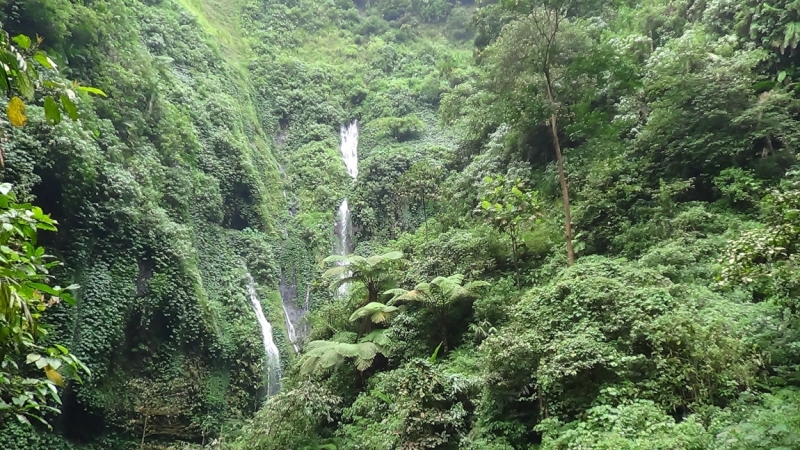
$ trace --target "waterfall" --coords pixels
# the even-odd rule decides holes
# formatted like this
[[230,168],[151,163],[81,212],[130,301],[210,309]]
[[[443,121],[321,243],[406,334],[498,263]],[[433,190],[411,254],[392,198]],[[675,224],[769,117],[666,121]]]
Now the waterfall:
[[287,326],[287,330],[288,336],[296,353],[299,353],[300,349],[297,343],[296,344],[297,338],[297,334],[291,318],[286,306],[286,305],[283,301],[282,304],[285,320]]
[[340,135],[341,139],[340,149],[342,154],[343,159],[349,174],[355,180],[358,175],[358,160],[357,151],[359,134],[357,121],[355,119],[350,125],[341,127]]
[[[359,133],[357,120],[354,120],[351,124],[341,127],[340,135],[341,139],[340,145],[340,149],[344,163],[350,176],[356,181],[358,174],[358,154],[357,150]],[[350,212],[348,200],[345,198],[340,206],[337,216],[337,222],[339,225],[339,233],[338,254],[345,256],[352,251],[352,243],[350,225]],[[347,293],[347,286],[343,285],[339,287],[338,293],[340,297],[344,297]]]
[[296,353],[300,352],[302,342],[310,331],[304,318],[308,312],[308,304],[309,299],[307,292],[306,296],[306,308],[300,306],[296,303],[297,295],[297,275],[295,271],[288,272],[281,268],[279,286],[282,303],[284,318],[289,339]]
[[272,330],[272,326],[265,316],[262,307],[261,303],[255,288],[255,283],[251,275],[248,270],[246,275],[248,296],[253,306],[258,321],[261,328],[264,348],[266,356],[267,370],[267,395],[273,395],[278,392],[280,385],[281,371],[279,351],[273,340]]

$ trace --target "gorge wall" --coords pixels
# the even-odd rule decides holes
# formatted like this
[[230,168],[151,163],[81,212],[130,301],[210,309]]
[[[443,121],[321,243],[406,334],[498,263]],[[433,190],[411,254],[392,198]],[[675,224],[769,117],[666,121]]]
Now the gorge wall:
[[[353,221],[365,242],[385,226],[387,203],[370,204],[377,173],[368,174],[388,158],[407,166],[439,142],[434,111],[448,82],[436,69],[434,61],[459,53],[459,40],[445,31],[422,35],[388,27],[382,16],[350,2],[226,0],[0,0],[0,19],[8,33],[44,37],[43,46],[60,65],[64,76],[104,90],[109,98],[81,99],[79,122],[46,123],[42,106],[29,106],[29,124],[21,130],[2,124],[7,137],[2,181],[13,183],[20,198],[40,206],[60,223],[58,233],[45,236],[44,246],[65,263],[57,272],[59,282],[80,284],[77,307],[59,309],[48,316],[56,337],[87,363],[93,375],[86,383],[68,387],[54,433],[32,433],[8,423],[0,431],[0,447],[29,449],[76,445],[122,448],[149,433],[156,439],[180,439],[201,443],[218,434],[226,421],[247,419],[276,388],[276,373],[291,364],[301,343],[295,328],[308,330],[301,313],[334,296],[318,282],[322,259],[336,250],[335,217],[342,200],[349,197],[359,210]],[[361,187],[354,187],[339,153],[339,128],[357,119],[364,123],[362,149],[368,172]],[[271,325],[274,351],[267,341],[264,321]],[[258,318],[253,300],[260,299],[264,317]],[[436,6],[448,14],[454,5],[440,1]],[[385,150],[369,156],[380,143]]]

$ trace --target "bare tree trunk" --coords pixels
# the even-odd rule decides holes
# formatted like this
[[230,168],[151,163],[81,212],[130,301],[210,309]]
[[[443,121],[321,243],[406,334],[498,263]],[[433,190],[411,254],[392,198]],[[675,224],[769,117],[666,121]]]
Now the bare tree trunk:
[[516,238],[514,234],[511,234],[512,248],[512,253],[515,275],[516,286],[519,291],[520,287],[519,266],[518,260],[519,256],[518,255],[518,247]]
[[440,310],[438,316],[441,333],[443,353],[447,353],[448,349],[448,338],[447,317],[449,310]]
[[546,71],[545,75],[546,81],[546,88],[550,106],[553,111],[550,118],[550,125],[558,166],[559,181],[561,186],[565,218],[565,235],[567,247],[567,256],[569,265],[574,265],[574,252],[572,238],[570,204],[569,194],[564,165],[564,162],[558,134],[557,121],[557,113],[555,110],[555,103],[550,75]]
[[428,222],[426,206],[426,194],[424,189],[423,188],[422,200],[421,198],[422,203],[423,215],[425,223],[424,227],[425,229],[425,242],[427,245],[428,241],[428,235],[427,222]]
[[147,436],[147,430],[149,415],[145,414],[144,417],[142,436],[140,447],[142,449],[144,448],[146,436]]

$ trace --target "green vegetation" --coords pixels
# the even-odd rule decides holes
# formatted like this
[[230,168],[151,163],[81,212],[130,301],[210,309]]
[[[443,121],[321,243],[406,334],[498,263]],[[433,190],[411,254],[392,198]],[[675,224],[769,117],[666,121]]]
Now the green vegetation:
[[[70,286],[66,288],[47,286],[50,279],[49,270],[58,265],[37,243],[39,230],[56,231],[55,222],[39,208],[26,204],[17,204],[10,185],[3,183],[0,187],[0,221],[2,228],[0,236],[0,341],[0,419],[6,421],[13,418],[24,424],[30,425],[30,419],[34,419],[49,427],[43,416],[48,412],[59,412],[54,404],[61,404],[58,387],[65,387],[65,376],[80,381],[80,372],[89,373],[88,369],[61,344],[43,345],[48,334],[46,325],[42,324],[42,315],[49,308],[55,307],[62,301],[74,305],[74,301],[68,292],[78,286]],[[37,378],[31,365],[42,371]]]
[[[0,179],[0,448],[34,450],[164,449],[281,450],[465,449],[470,450],[686,449],[800,449],[800,169],[796,161],[800,140],[800,12],[787,0],[522,0],[455,1],[447,0],[17,0],[0,0],[0,89],[4,89]],[[279,393],[268,397],[267,355],[251,300],[257,295],[270,322],[283,376]],[[359,128],[358,177],[350,178],[340,156],[340,128],[356,121]],[[353,254],[331,256],[344,228],[352,232]],[[334,225],[342,200],[347,198],[353,223]],[[307,307],[306,324],[283,319]]]

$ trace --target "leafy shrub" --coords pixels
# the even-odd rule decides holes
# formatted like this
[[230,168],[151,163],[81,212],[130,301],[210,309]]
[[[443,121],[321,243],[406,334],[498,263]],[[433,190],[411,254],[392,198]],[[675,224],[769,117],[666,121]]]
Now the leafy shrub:
[[371,121],[369,126],[377,129],[379,134],[388,135],[393,137],[399,142],[404,142],[418,138],[424,126],[423,122],[417,116],[394,117],[387,117]]

